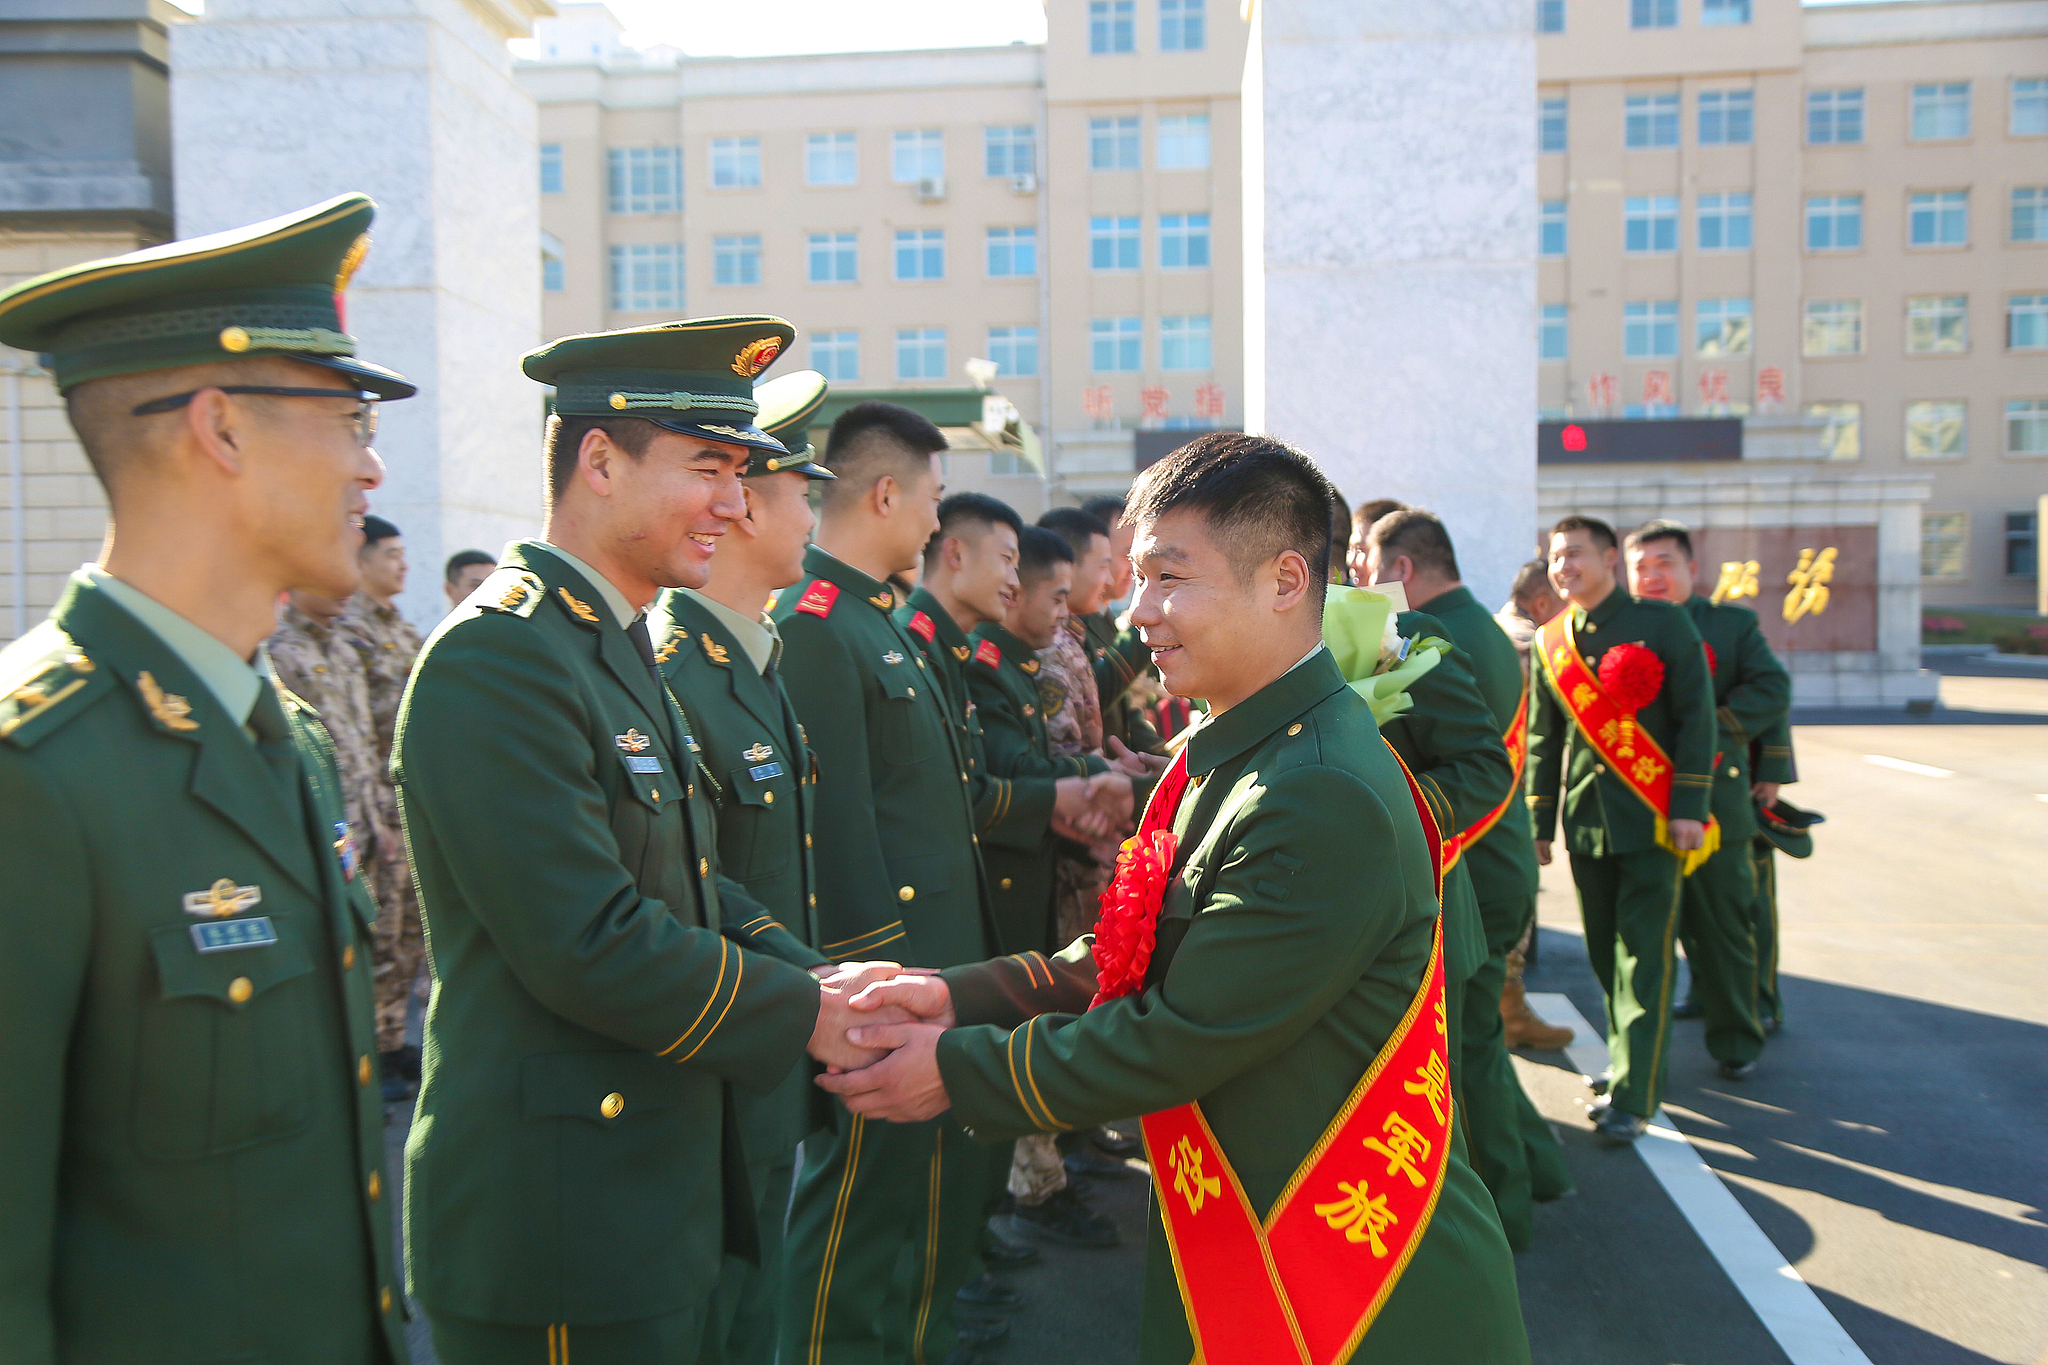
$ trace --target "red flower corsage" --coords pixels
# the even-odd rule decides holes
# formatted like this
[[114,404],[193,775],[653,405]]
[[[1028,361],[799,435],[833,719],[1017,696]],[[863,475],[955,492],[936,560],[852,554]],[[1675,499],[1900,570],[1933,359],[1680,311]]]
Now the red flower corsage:
[[1126,840],[1120,849],[1112,882],[1102,895],[1092,950],[1099,986],[1091,1006],[1141,990],[1155,945],[1157,921],[1177,848],[1177,837],[1168,830],[1154,830],[1148,840],[1139,835]]
[[1632,715],[1654,700],[1661,688],[1665,672],[1664,664],[1654,651],[1639,643],[1622,643],[1607,650],[1599,661],[1597,673],[1601,686],[1620,710]]

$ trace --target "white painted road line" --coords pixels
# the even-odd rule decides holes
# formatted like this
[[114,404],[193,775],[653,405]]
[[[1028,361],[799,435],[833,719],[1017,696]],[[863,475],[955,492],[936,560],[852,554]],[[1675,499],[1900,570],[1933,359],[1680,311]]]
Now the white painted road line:
[[[1708,1167],[1660,1109],[1634,1148],[1793,1365],[1871,1365],[1867,1357],[1748,1214],[1713,1169]],[[1530,992],[1527,1002],[1546,1023],[1568,1027],[1577,1034],[1566,1055],[1586,1075],[1599,1075],[1609,1064],[1603,1036],[1594,1030],[1564,994]]]
[[1953,771],[1882,755],[1868,754],[1863,756],[1866,762],[1882,767],[1929,777],[1946,778],[1954,775]]

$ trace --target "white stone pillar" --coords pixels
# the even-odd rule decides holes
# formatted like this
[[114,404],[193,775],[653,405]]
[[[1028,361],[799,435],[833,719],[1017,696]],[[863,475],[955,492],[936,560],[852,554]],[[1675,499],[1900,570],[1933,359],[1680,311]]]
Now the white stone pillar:
[[389,471],[371,509],[401,527],[412,573],[400,607],[424,629],[445,613],[440,570],[446,555],[469,547],[497,554],[507,539],[538,532],[540,513],[541,390],[518,372],[517,357],[540,340],[536,110],[511,78],[506,39],[528,35],[532,19],[554,12],[550,0],[209,0],[203,18],[171,27],[172,117],[178,234],[188,237],[252,222],[355,189],[371,194],[379,204],[371,253],[347,292],[348,323],[365,357],[399,370],[420,385],[419,396],[384,409],[377,445]]
[[1465,581],[1488,607],[1505,600],[1515,568],[1533,553],[1537,403],[1535,321],[1535,59],[1532,9],[1526,0],[1257,0],[1246,75],[1246,426],[1295,443],[1316,456],[1351,501],[1390,496],[1439,512],[1453,537]]

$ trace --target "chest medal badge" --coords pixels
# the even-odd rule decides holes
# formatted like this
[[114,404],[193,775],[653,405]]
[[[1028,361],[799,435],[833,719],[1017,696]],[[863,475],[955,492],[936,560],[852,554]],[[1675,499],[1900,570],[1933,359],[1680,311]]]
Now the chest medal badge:
[[652,740],[635,728],[630,728],[626,733],[615,736],[615,743],[625,756],[628,770],[637,774],[657,774],[663,771],[660,758],[645,752],[652,746]]
[[360,857],[359,850],[346,821],[335,821],[332,828],[335,835],[333,846],[345,883],[353,882],[358,872]]

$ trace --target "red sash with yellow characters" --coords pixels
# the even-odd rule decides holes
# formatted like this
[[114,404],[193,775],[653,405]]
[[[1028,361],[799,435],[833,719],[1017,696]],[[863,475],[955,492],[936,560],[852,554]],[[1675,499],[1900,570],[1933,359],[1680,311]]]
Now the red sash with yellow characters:
[[[1161,1216],[1198,1360],[1220,1365],[1336,1365],[1348,1359],[1400,1279],[1433,1215],[1449,1158],[1453,1106],[1449,1083],[1442,921],[1439,915],[1423,980],[1398,1026],[1264,1217],[1260,1219],[1196,1103],[1144,1116],[1141,1123]],[[1184,784],[1168,778],[1148,806],[1138,839],[1170,826]],[[1436,898],[1441,902],[1443,867],[1441,838],[1418,786],[1407,776],[1412,798],[1428,838]],[[1137,984],[1126,970],[1112,989],[1121,995]],[[1165,890],[1157,869],[1144,879]],[[1105,918],[1113,911],[1112,893],[1105,893]],[[1170,868],[1172,844],[1160,848]]]
[[1446,871],[1454,867],[1464,851],[1484,837],[1504,816],[1511,806],[1520,805],[1528,748],[1529,688],[1525,677],[1515,717],[1501,737],[1513,770],[1513,780],[1509,792],[1499,804],[1466,829],[1444,839],[1443,864]]
[[1538,651],[1553,688],[1587,742],[1604,761],[1607,770],[1653,811],[1657,844],[1678,854],[1685,876],[1705,862],[1719,847],[1721,829],[1710,814],[1706,821],[1706,836],[1701,849],[1680,852],[1670,842],[1668,826],[1674,764],[1653,737],[1607,693],[1577,647],[1568,608],[1550,619],[1537,632]]

